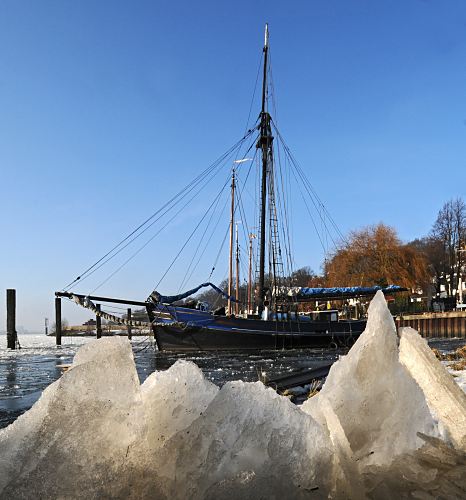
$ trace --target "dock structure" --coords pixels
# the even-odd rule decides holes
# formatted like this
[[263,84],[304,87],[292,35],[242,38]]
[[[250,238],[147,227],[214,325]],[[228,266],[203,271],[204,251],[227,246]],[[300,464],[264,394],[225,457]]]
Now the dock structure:
[[96,338],[99,339],[102,337],[102,325],[100,313],[101,309],[101,305],[100,304],[96,304],[96,308],[98,312],[96,315]]
[[57,346],[61,346],[62,329],[61,308],[61,298],[56,296],[55,301],[55,332],[56,344]]
[[127,318],[128,322],[127,329],[128,339],[131,340],[132,338],[132,331],[131,322],[130,324],[132,317],[132,312],[131,308],[128,308],[127,311]]
[[406,315],[401,315],[395,318],[397,327],[411,327],[418,331],[424,338],[466,338],[466,312],[460,311],[451,311],[453,312],[433,313],[426,313]]
[[18,342],[16,328],[16,289],[7,289],[6,292],[7,316],[7,348],[12,349],[16,349]]
[[59,337],[57,333],[57,345],[60,345],[58,339],[60,336],[60,344],[62,331],[61,326],[61,298],[67,298],[77,300],[78,302],[95,301],[95,305],[91,303],[92,307],[87,307],[95,313],[96,317],[96,338],[99,339],[103,336],[102,323],[102,317],[110,321],[115,321],[126,326],[127,336],[130,341],[133,335],[133,328],[146,327],[151,327],[151,323],[138,320],[133,321],[133,313],[131,308],[127,308],[127,317],[120,323],[117,317],[102,310],[102,303],[107,303],[132,305],[146,308],[147,302],[108,297],[88,295],[76,294],[69,292],[59,292],[55,292],[56,316],[56,324],[60,326],[59,331]]

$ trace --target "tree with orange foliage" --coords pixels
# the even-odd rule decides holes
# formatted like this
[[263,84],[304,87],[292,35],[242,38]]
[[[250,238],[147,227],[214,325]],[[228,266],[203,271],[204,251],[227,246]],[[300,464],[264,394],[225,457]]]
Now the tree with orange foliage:
[[350,233],[349,237],[335,252],[325,264],[324,269],[328,286],[371,286],[375,285],[384,286],[394,284],[413,289],[424,287],[429,281],[429,274],[426,259],[415,247],[403,244],[394,229],[381,223],[375,226],[370,226]]

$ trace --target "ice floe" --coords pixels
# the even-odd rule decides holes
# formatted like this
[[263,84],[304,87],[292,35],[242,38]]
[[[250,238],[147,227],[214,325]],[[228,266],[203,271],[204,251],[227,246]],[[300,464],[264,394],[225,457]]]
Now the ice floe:
[[205,379],[195,363],[179,361],[166,371],[153,373],[141,386],[138,380],[130,344],[123,338],[104,338],[86,345],[77,353],[72,366],[59,380],[49,386],[32,408],[0,433],[0,498],[240,498],[465,498],[466,491],[465,395],[415,331],[402,329],[399,338],[382,294],[378,293],[371,303],[367,327],[348,354],[334,364],[320,393],[299,407],[261,383],[229,382],[220,389]]

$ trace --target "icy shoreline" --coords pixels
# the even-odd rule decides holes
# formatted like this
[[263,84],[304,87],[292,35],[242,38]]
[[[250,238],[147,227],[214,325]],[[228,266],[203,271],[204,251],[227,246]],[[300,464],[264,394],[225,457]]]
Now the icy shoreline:
[[179,361],[166,371],[152,373],[141,386],[138,380],[130,344],[123,338],[108,338],[87,344],[77,352],[71,369],[44,391],[38,402],[15,422],[0,432],[0,498],[77,498],[82,496],[124,498],[393,498],[466,497],[466,396],[420,336],[411,329],[401,329],[399,338],[382,294],[378,294],[371,303],[367,328],[348,354],[334,364],[321,392],[299,407],[259,383],[229,382],[220,389],[205,379],[195,363]]

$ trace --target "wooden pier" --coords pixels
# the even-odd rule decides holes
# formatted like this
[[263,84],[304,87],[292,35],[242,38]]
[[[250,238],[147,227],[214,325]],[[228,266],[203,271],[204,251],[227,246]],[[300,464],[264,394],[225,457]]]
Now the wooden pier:
[[[99,339],[103,336],[101,310],[102,312],[101,303],[113,303],[131,305],[137,306],[145,308],[147,304],[146,302],[107,297],[97,296],[85,296],[81,294],[73,294],[69,292],[55,292],[55,310],[56,316],[55,321],[56,327],[55,331],[56,341],[56,345],[61,345],[62,331],[61,308],[61,298],[71,298],[76,297],[80,299],[87,299],[100,302],[95,304],[96,314],[96,338]],[[128,339],[131,340],[133,335],[132,318],[132,309],[127,307],[127,319],[128,323],[126,326]]]
[[466,338],[466,312],[454,311],[453,312],[435,313],[428,313],[405,315],[397,316],[395,320],[397,327],[411,327],[418,331],[424,338]]
[[16,349],[18,342],[16,328],[16,289],[7,289],[6,292],[7,316],[7,348],[12,349]]

